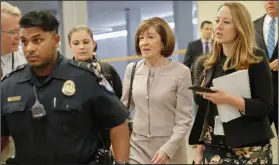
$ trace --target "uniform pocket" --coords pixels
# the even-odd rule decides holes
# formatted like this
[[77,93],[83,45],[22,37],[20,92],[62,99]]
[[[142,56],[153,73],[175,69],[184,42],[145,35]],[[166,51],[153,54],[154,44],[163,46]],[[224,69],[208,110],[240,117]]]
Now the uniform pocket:
[[83,111],[82,104],[81,102],[74,100],[63,100],[59,102],[57,102],[57,106],[49,113],[49,118],[50,122],[49,123],[51,127],[50,129],[53,129],[53,131],[63,133],[68,134],[73,131],[77,131],[79,132],[83,130],[82,128],[86,126],[86,122],[89,115],[87,111]]
[[71,113],[76,112],[82,111],[82,104],[80,102],[73,100],[63,100],[59,102],[58,101],[56,108],[55,106],[54,111],[69,112]]
[[3,115],[12,114],[16,112],[23,112],[26,106],[26,102],[10,102],[8,103],[7,103],[3,110]]
[[12,135],[16,135],[26,131],[23,131],[26,129],[29,122],[27,121],[29,120],[28,113],[29,112],[25,111],[27,103],[25,102],[8,102],[4,108],[2,113],[6,118],[7,123],[9,131],[11,134]]

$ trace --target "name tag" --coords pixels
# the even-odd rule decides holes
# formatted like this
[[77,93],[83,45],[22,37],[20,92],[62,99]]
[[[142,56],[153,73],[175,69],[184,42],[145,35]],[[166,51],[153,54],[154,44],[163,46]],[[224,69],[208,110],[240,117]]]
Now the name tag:
[[8,97],[7,101],[8,99],[8,102],[12,102],[19,101],[21,100],[21,96],[16,96],[12,97]]

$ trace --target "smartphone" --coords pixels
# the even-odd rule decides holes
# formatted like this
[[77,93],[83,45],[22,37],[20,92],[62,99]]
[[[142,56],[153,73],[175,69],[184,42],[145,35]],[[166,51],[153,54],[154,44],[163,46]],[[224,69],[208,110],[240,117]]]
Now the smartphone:
[[188,89],[192,90],[196,92],[204,92],[211,93],[215,93],[215,91],[214,91],[209,88],[198,86],[195,85],[188,88]]

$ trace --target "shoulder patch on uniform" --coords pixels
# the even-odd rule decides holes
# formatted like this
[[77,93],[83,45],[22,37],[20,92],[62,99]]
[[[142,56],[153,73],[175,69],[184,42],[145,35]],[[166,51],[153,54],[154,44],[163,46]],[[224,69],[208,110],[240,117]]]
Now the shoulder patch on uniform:
[[95,67],[94,67],[92,63],[83,62],[74,60],[70,60],[70,64],[72,64],[74,66],[82,69],[88,71],[93,74],[97,77],[99,83],[102,79],[101,74]]
[[23,64],[21,65],[20,65],[15,68],[9,73],[1,78],[1,82],[2,81],[10,76],[14,73],[19,71],[23,69],[27,66],[27,64]]
[[88,71],[95,74],[92,69],[91,67],[92,67],[90,63],[79,61],[78,61],[71,59],[69,62],[70,64],[78,68],[80,68],[84,70]]
[[114,91],[110,84],[109,83],[101,73],[98,69],[95,63],[90,63],[78,61],[71,59],[70,62],[70,64],[74,66],[90,72],[91,73],[93,73],[97,78],[97,82],[100,86],[104,88],[111,93],[114,93]]
[[100,82],[99,80],[99,85],[104,88],[111,93],[115,93],[111,85],[110,84],[102,74],[101,76],[102,78]]

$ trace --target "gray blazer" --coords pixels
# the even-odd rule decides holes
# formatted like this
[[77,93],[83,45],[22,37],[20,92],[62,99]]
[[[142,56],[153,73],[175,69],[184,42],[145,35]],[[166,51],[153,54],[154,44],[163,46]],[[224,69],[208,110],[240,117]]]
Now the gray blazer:
[[[176,151],[180,148],[180,144],[185,140],[186,135],[190,129],[192,118],[192,92],[187,88],[191,86],[191,74],[189,68],[178,62],[173,60],[167,65],[156,69],[154,79],[150,90],[149,103],[147,99],[147,83],[149,72],[149,68],[144,64],[144,60],[138,61],[133,84],[131,107],[135,107],[135,113],[133,127],[134,133],[148,137],[169,137],[167,141],[161,146],[160,150],[164,151],[171,159],[174,155],[177,155]],[[128,100],[129,89],[130,83],[130,79],[133,63],[129,63],[126,69],[125,76],[123,82],[123,94],[121,100],[126,106]]]

